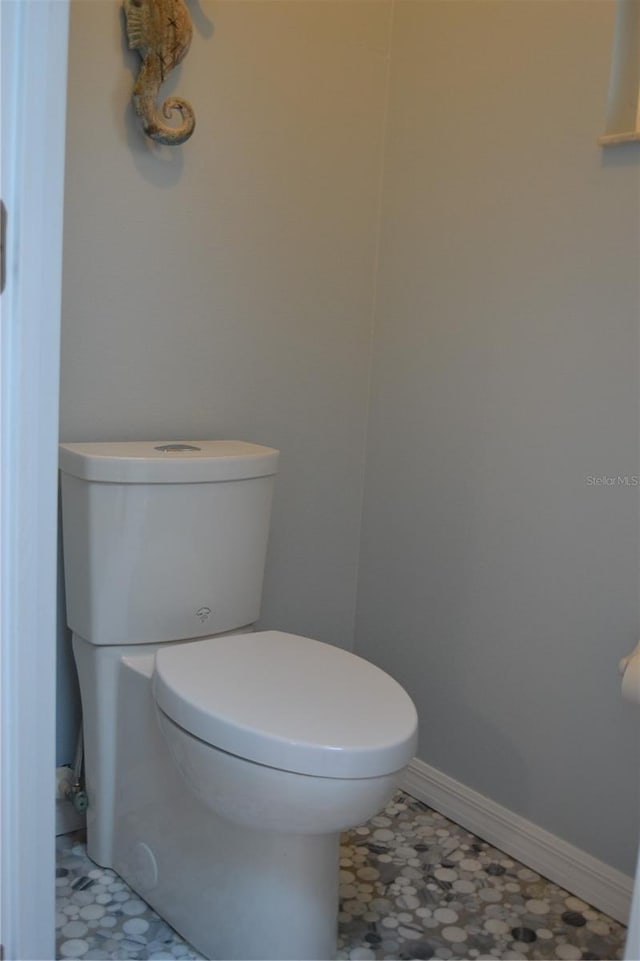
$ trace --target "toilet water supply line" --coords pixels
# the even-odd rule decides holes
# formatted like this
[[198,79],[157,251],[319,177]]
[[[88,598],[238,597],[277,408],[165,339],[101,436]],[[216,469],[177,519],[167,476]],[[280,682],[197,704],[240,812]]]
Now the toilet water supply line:
[[71,784],[65,790],[64,795],[72,804],[77,811],[82,813],[88,808],[88,797],[86,792],[82,786],[82,772],[84,751],[83,742],[83,730],[81,724],[79,732],[74,763],[72,771],[73,777]]

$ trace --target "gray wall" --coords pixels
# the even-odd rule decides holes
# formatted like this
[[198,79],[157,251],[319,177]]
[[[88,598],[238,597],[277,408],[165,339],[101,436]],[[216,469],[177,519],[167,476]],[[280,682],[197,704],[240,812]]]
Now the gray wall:
[[[74,2],[71,21],[62,336],[61,437],[64,441],[149,438],[235,437],[281,448],[261,625],[311,634],[343,646],[352,645],[371,328],[371,305],[389,31],[389,5],[361,3],[191,3],[195,27],[191,52],[167,89],[190,99],[196,111],[197,131],[182,148],[157,148],[144,139],[128,103],[140,57],[123,43],[119,0]],[[74,721],[66,691],[61,691],[59,759],[73,751]]]
[[[192,50],[169,88],[193,101],[199,126],[184,148],[153,148],[141,135],[127,103],[138,57],[125,48],[117,0],[73,4],[70,60],[60,436],[65,440],[237,436],[282,449],[261,624],[299,632],[356,648],[406,682],[422,713],[421,758],[615,866],[630,872],[636,819],[637,720],[619,698],[616,659],[635,644],[637,628],[637,499],[632,489],[589,487],[586,475],[638,473],[638,151],[634,146],[605,154],[594,143],[603,125],[614,5],[587,3],[298,0],[189,3],[196,27]],[[75,716],[67,638],[62,635],[59,761],[73,754]],[[360,541],[365,438],[367,442],[366,500]]]
[[638,823],[638,718],[620,699],[616,661],[637,642],[638,504],[636,488],[588,486],[587,475],[638,475],[638,388],[639,146],[604,153],[595,143],[604,121],[614,5],[606,3],[427,3],[402,0],[395,13],[363,535],[361,551],[356,650],[395,673],[415,697],[421,718],[420,758],[601,859],[632,874]]

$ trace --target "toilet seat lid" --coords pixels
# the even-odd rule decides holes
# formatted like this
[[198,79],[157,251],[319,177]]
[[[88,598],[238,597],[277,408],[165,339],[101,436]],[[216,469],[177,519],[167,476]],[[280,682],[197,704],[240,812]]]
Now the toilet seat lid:
[[412,757],[416,746],[417,713],[409,696],[393,678],[366,660],[328,644],[283,632],[267,631],[210,638],[160,649],[156,654],[153,684],[156,705],[176,723],[193,735],[219,749],[263,765],[310,775],[341,778],[360,778],[380,776],[402,769]]

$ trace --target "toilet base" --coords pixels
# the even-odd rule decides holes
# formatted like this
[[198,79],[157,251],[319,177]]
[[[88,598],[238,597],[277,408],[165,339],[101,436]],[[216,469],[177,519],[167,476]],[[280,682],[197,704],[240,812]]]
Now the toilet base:
[[[83,701],[86,759],[88,855],[100,865],[114,869],[158,914],[208,959],[328,961],[336,955],[339,870],[339,831],[366,820],[383,807],[395,789],[400,773],[350,782],[292,774],[263,767],[215,750],[189,735],[181,747],[164,727],[173,724],[157,709],[152,691],[155,646],[97,648],[75,635],[74,645]],[[202,766],[197,752],[205,751]]]
[[143,822],[136,829],[134,818],[119,831],[114,868],[132,888],[200,952],[210,959],[317,959],[323,961],[336,957],[339,835],[266,835],[227,823],[214,824],[208,811],[209,833],[203,834],[195,809],[186,812],[190,819],[163,831],[159,812],[147,811]]
[[[327,961],[336,955],[339,866],[338,861],[339,833],[293,834],[253,830],[216,815],[185,787],[169,754],[160,728],[148,678],[149,665],[145,659],[125,659],[120,680],[124,709],[119,710],[117,737],[119,760],[114,784],[115,808],[113,840],[107,863],[165,920],[202,954],[211,959]],[[92,830],[89,822],[87,853],[101,864],[102,847],[92,844]]]

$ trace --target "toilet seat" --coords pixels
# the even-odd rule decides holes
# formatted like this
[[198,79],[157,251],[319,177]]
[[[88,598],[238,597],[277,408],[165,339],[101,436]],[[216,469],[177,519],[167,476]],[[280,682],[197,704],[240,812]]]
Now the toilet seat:
[[363,778],[380,776],[402,769],[412,757],[416,746],[417,715],[412,701],[401,686],[378,667],[342,649],[304,637],[273,631],[215,637],[161,649],[156,653],[153,686],[157,706],[180,727],[210,745],[253,762],[291,772],[332,778]]

